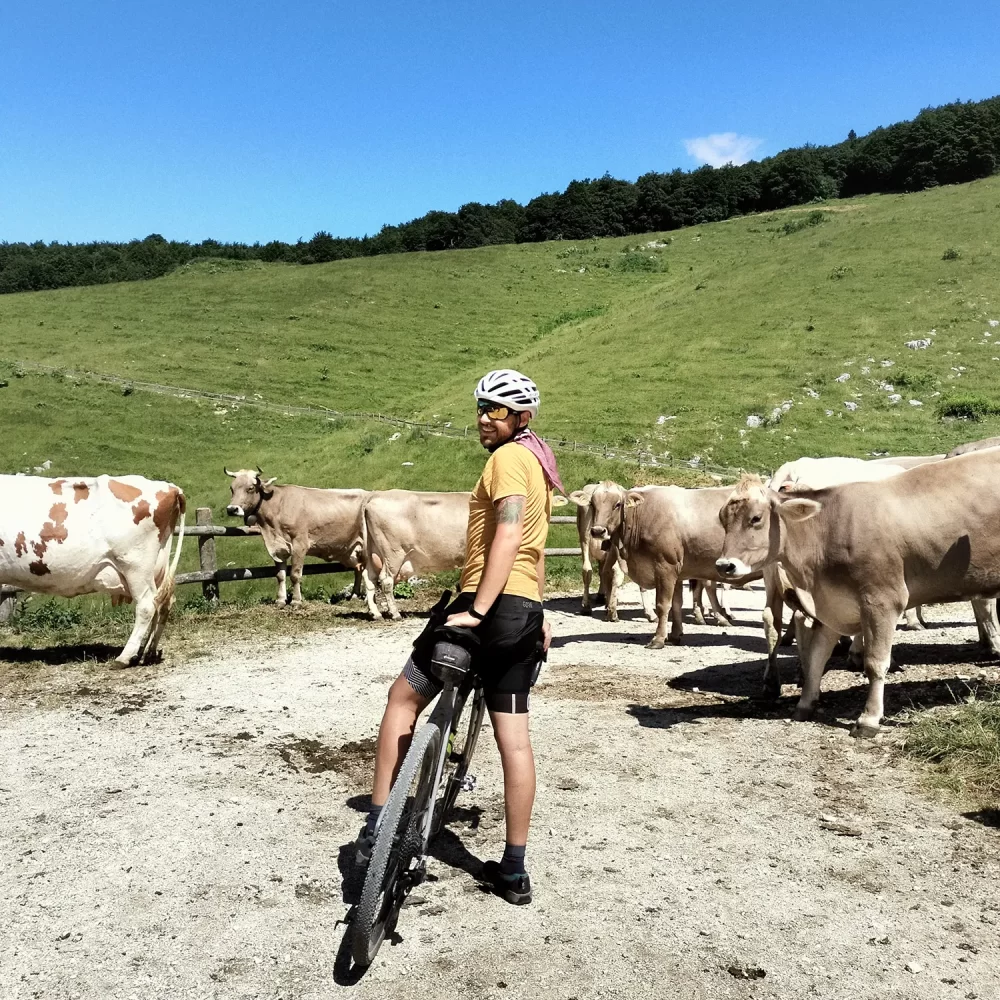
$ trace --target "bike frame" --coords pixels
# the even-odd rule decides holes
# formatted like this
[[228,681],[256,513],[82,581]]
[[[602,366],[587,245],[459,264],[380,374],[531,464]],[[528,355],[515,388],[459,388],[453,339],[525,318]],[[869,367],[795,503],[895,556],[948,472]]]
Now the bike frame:
[[427,723],[436,725],[441,735],[440,747],[434,773],[433,790],[429,804],[420,820],[420,831],[423,847],[418,863],[419,868],[426,866],[427,852],[433,828],[435,810],[445,765],[452,748],[453,740],[470,694],[474,695],[480,690],[471,671],[459,687],[446,683],[432,712]]

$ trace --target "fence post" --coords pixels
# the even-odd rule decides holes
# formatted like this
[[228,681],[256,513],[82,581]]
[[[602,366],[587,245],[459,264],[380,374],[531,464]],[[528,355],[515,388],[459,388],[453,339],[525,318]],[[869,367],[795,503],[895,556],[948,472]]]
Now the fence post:
[[[203,571],[217,572],[217,562],[214,536],[199,536],[199,568]],[[202,582],[203,597],[207,600],[214,602],[219,600],[219,584],[214,580]],[[196,525],[212,525],[212,513],[210,508],[200,506],[196,511]]]
[[16,593],[12,592],[0,596],[0,623],[6,623],[12,616],[16,606]]

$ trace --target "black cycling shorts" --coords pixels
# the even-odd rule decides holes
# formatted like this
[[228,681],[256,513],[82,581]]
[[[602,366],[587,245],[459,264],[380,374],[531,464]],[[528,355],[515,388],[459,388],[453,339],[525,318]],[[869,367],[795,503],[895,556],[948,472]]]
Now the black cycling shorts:
[[[541,602],[502,593],[475,629],[481,644],[473,655],[472,667],[483,681],[487,708],[493,712],[523,714],[528,712],[529,694],[535,669],[542,657],[543,641],[543,612]],[[429,670],[429,644],[418,641],[404,668],[404,676],[414,691],[430,700],[439,693],[442,685]],[[469,610],[474,602],[475,593],[467,592],[458,595],[444,613],[450,615]]]

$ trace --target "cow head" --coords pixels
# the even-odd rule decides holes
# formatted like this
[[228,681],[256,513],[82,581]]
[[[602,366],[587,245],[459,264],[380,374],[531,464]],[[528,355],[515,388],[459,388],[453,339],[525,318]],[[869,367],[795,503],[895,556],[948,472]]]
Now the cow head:
[[814,500],[776,492],[767,488],[758,476],[748,475],[743,477],[734,492],[720,510],[719,518],[726,532],[721,557],[716,560],[716,568],[722,577],[740,577],[761,571],[765,566],[779,559],[783,523],[805,520],[822,510],[822,504]]
[[621,527],[623,510],[627,494],[623,487],[610,481],[606,481],[597,485],[593,490],[591,497],[593,516],[590,535],[605,546],[617,530]]
[[231,487],[231,501],[227,508],[227,514],[231,516],[239,516],[247,520],[256,515],[262,502],[272,495],[270,488],[275,482],[277,477],[262,481],[260,467],[256,472],[244,469],[234,473],[224,467],[224,471],[232,480]]

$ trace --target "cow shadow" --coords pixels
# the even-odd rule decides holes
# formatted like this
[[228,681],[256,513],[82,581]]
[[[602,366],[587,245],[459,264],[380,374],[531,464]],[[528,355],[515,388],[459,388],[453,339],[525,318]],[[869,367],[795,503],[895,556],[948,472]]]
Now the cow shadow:
[[[673,707],[631,703],[626,710],[644,728],[669,729],[679,724],[692,724],[714,719],[789,718],[799,700],[799,694],[786,695],[775,701],[761,701],[757,695],[759,676],[753,692],[733,690],[739,682],[727,686],[728,690],[716,693],[729,696],[726,701]],[[888,730],[906,725],[905,720],[896,717],[900,712],[929,709],[939,706],[960,704],[971,685],[952,677],[928,680],[909,681],[903,680],[885,686],[886,715],[881,728]],[[864,708],[868,685],[861,679],[856,683],[844,689],[823,692],[812,722],[829,728],[849,730]],[[690,675],[669,682],[669,687],[682,688],[698,686],[701,691],[708,682],[703,676],[695,686]],[[973,691],[980,685],[972,682]]]
[[[122,646],[103,643],[86,643],[84,644],[60,645],[39,648],[0,646],[0,662],[29,664],[40,663],[50,666],[57,666],[86,661],[106,662],[114,660],[121,652]],[[161,658],[158,652],[156,663]]]
[[[665,649],[704,648],[724,646],[764,655],[764,640],[762,636],[748,636],[721,631],[717,632],[699,632],[685,631],[683,643],[678,646],[668,643]],[[567,636],[553,635],[551,647],[560,648],[577,643],[595,642],[646,646],[652,637],[655,627],[650,623],[650,631],[641,633],[627,632],[596,632]]]

